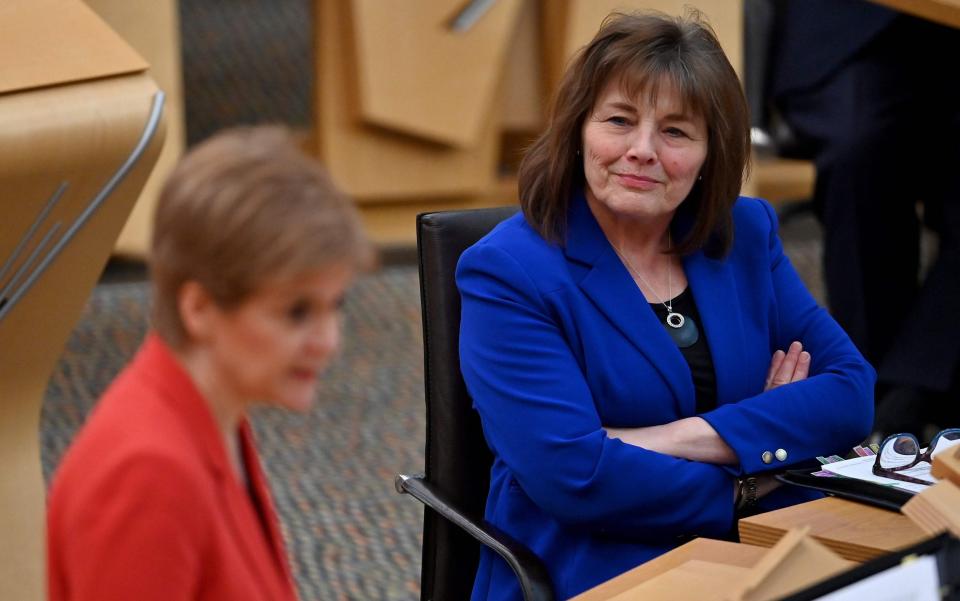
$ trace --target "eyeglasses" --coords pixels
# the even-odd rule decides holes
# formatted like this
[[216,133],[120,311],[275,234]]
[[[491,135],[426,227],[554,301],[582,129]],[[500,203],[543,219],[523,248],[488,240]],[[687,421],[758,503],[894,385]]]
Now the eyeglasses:
[[880,445],[873,467],[873,473],[879,476],[922,485],[933,485],[931,482],[900,473],[913,467],[924,460],[931,464],[935,456],[955,445],[960,444],[960,428],[951,428],[939,432],[931,441],[926,450],[921,453],[921,447],[919,442],[913,434],[906,433],[894,434],[886,438]]

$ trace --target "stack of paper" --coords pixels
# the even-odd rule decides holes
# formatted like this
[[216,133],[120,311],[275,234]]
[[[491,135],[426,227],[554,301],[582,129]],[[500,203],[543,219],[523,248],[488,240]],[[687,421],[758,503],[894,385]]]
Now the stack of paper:
[[[915,494],[930,487],[924,485],[907,482],[875,475],[872,470],[876,459],[874,456],[864,456],[842,461],[825,464],[822,471],[826,471],[835,475],[862,480],[894,488]],[[901,472],[901,474],[927,481],[934,485],[937,481],[931,474],[931,465],[926,462],[920,462],[917,466]]]

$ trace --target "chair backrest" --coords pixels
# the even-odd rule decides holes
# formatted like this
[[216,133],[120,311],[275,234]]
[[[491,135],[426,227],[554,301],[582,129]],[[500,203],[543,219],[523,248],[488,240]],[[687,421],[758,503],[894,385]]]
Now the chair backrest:
[[[425,478],[466,514],[482,518],[489,486],[489,472],[493,458],[484,439],[479,418],[473,408],[460,372],[459,349],[460,297],[455,281],[455,268],[460,255],[501,221],[517,212],[517,207],[494,208],[420,214],[417,219],[417,238],[420,279],[425,370],[426,432]],[[477,567],[480,543],[427,507],[424,518],[421,600],[469,599]]]

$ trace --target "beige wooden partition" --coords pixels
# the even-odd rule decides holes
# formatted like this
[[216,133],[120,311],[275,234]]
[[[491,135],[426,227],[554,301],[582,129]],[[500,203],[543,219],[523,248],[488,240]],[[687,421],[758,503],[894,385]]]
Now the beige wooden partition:
[[459,0],[423,0],[416,2],[382,2],[378,0],[314,0],[316,53],[315,108],[315,151],[340,186],[356,199],[377,240],[385,244],[413,240],[413,214],[419,210],[469,204],[495,186],[499,150],[498,99],[506,53],[522,0],[507,0],[494,3],[485,16],[464,31],[453,31],[449,22],[466,3]]
[[132,258],[143,258],[147,254],[156,202],[163,184],[183,153],[186,143],[186,135],[179,24],[176,0],[151,0],[147,2],[126,0],[83,0],[99,16],[142,56],[149,62],[148,74],[164,92],[165,99],[164,108],[165,138],[160,156],[116,242],[114,254]]
[[163,95],[145,74],[146,63],[79,0],[3,0],[0,9],[0,185],[0,449],[0,600],[38,601],[44,598],[44,530],[45,494],[39,459],[39,414],[47,380],[159,152],[163,137],[159,132]]
[[[411,3],[376,0],[314,0],[316,46],[315,149],[339,185],[356,199],[374,239],[383,244],[413,244],[416,212],[516,202],[516,180],[502,169],[515,167],[521,149],[543,126],[546,104],[570,56],[593,36],[610,10],[654,9],[680,15],[691,4],[707,14],[735,67],[742,63],[742,0],[506,0],[490,3],[455,0],[423,0]],[[463,31],[450,26],[463,8],[470,6],[487,8]]]
[[558,31],[550,46],[553,56],[549,63],[549,81],[554,85],[558,82],[566,63],[576,50],[588,43],[595,34],[604,18],[613,11],[626,11],[646,9],[659,11],[671,15],[680,15],[690,8],[694,8],[702,12],[715,31],[730,61],[739,73],[743,62],[743,0],[568,0],[564,2],[554,3],[544,0],[545,15],[552,27]]

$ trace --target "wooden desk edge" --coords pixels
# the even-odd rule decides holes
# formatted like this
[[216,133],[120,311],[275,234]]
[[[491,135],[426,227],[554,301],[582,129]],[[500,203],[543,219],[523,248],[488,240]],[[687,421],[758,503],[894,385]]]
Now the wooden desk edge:
[[571,599],[571,601],[604,601],[625,592],[690,560],[699,560],[747,568],[752,567],[766,554],[768,548],[704,538],[698,538],[630,570]]

